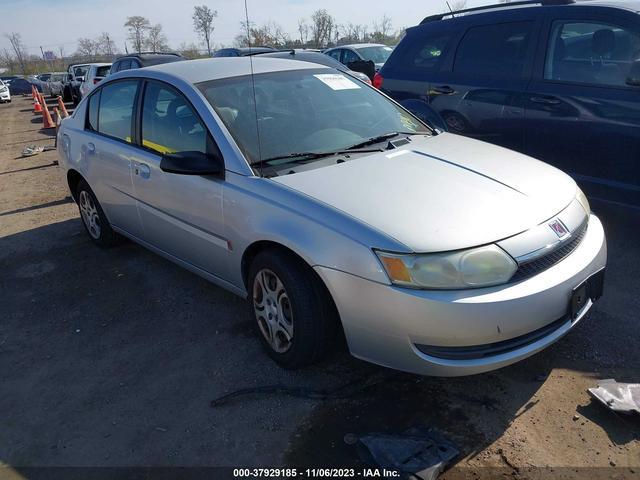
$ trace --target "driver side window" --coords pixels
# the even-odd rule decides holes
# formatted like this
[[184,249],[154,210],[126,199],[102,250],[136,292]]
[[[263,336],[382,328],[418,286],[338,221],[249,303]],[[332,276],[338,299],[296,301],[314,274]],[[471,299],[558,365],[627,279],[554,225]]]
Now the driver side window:
[[207,149],[207,136],[206,129],[189,103],[182,95],[158,82],[149,82],[146,87],[144,95],[142,113],[142,145],[161,154],[194,151],[206,153]]

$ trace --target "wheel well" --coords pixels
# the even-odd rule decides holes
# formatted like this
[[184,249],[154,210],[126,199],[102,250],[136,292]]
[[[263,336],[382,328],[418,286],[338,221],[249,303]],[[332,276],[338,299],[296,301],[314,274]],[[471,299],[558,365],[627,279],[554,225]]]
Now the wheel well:
[[83,178],[76,170],[69,170],[67,174],[67,179],[70,191],[73,198],[77,201],[75,197],[78,185]]
[[346,342],[341,320],[337,307],[329,290],[323,280],[304,258],[291,249],[279,243],[271,241],[257,241],[249,246],[243,254],[241,262],[241,271],[244,284],[250,298],[251,295],[248,276],[250,267],[253,260],[260,252],[269,249],[274,249],[279,250],[291,256],[309,268],[319,285],[325,292],[331,304],[331,308],[337,322],[337,326],[340,332],[343,342]]

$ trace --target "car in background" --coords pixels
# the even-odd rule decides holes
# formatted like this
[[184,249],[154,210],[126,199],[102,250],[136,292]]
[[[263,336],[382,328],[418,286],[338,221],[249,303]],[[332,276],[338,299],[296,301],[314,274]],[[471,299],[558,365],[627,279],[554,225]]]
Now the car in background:
[[278,51],[277,49],[271,47],[261,46],[254,47],[225,48],[223,48],[218,50],[213,53],[212,57],[239,57]]
[[95,63],[90,65],[79,88],[80,99],[84,98],[96,85],[108,75],[112,64],[110,63]]
[[316,64],[257,56],[252,62],[228,58],[201,59],[118,73],[100,83],[60,127],[57,142],[61,177],[76,202],[86,235],[97,247],[115,246],[121,234],[249,301],[257,334],[270,358],[290,369],[316,362],[337,343],[336,334],[343,332],[352,355],[374,363],[419,374],[443,376],[470,375],[500,368],[536,354],[578,326],[602,294],[607,255],[604,228],[575,182],[560,170],[515,152],[461,136],[436,132],[385,95],[337,70]]
[[11,95],[17,95],[32,94],[32,84],[27,79],[20,77],[12,79],[8,85]]
[[187,59],[178,53],[160,53],[144,52],[146,53],[128,54],[120,57],[115,60],[110,68],[109,75],[125,70],[142,68],[161,64],[182,61]]
[[52,97],[63,96],[65,87],[69,82],[69,74],[66,72],[52,72],[47,82],[43,83],[43,94]]
[[0,81],[0,103],[6,103],[4,102],[10,103],[11,101],[11,95],[9,89],[9,88],[1,79]]
[[606,0],[595,2],[572,2],[568,0],[543,0],[525,5],[511,4],[466,9],[453,15],[449,12],[427,17],[417,26],[410,28],[374,81],[374,85],[416,114],[425,104],[437,111],[447,121],[450,131],[516,150],[551,164],[572,175],[589,196],[629,205],[640,206],[640,51],[640,16],[637,2]]
[[357,44],[345,45],[324,50],[324,53],[339,61],[348,67],[350,63],[360,61],[370,61],[374,63],[376,71],[380,70],[393,51],[393,48],[382,44],[367,43]]
[[36,75],[35,77],[31,79],[31,83],[35,86],[38,91],[42,93],[43,92],[44,84],[48,81],[51,76],[51,73],[44,73],[42,74]]
[[61,95],[65,102],[73,102],[74,106],[78,104],[81,98],[80,91],[80,86],[84,80],[85,75],[91,64],[89,63],[83,63],[81,64],[70,64],[67,69],[67,75],[64,79],[63,84],[63,91]]
[[292,49],[272,52],[268,51],[257,54],[261,57],[272,58],[281,58],[293,60],[305,61],[331,67],[348,74],[370,85],[372,84],[371,80],[366,73],[352,70],[347,67],[333,58],[324,54],[320,50],[298,49]]
[[10,75],[6,76],[0,76],[0,80],[2,80],[5,84],[6,85],[10,84],[12,80],[19,78],[20,78],[19,76],[15,75]]

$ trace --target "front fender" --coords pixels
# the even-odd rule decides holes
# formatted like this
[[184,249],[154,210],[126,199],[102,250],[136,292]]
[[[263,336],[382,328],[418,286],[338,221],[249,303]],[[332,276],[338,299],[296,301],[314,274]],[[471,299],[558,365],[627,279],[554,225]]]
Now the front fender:
[[231,173],[226,178],[223,204],[227,238],[231,243],[230,282],[243,289],[242,258],[245,251],[255,242],[266,241],[280,244],[293,251],[313,267],[320,266],[342,271],[380,283],[388,284],[389,280],[371,247],[397,251],[408,251],[407,247],[389,237],[326,205],[268,179],[257,177],[246,177]]

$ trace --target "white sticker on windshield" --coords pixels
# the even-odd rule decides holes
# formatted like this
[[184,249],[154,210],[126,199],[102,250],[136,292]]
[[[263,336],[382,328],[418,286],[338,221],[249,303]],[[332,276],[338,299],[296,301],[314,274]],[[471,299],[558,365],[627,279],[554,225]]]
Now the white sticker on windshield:
[[316,74],[314,76],[334,90],[340,90],[357,89],[362,88],[351,80],[340,74]]

